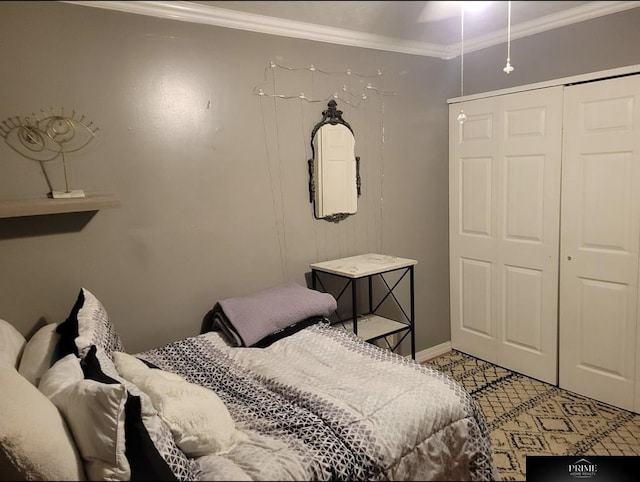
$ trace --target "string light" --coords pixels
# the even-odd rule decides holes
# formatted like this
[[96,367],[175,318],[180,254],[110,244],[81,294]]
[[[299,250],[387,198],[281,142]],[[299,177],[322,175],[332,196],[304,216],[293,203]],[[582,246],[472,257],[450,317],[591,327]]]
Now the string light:
[[[293,99],[303,100],[312,103],[326,102],[331,99],[338,100],[353,107],[358,107],[362,101],[368,100],[369,96],[365,93],[356,93],[349,90],[346,85],[342,86],[343,97],[337,91],[327,97],[317,98],[310,98],[302,93],[296,94],[266,93],[263,89],[256,86],[254,89],[254,95],[266,97],[277,98],[286,100]],[[319,69],[313,63],[308,67],[300,67],[298,68],[281,65],[274,62],[270,61],[269,67],[265,68],[265,74],[264,78],[265,84],[267,79],[267,71],[272,70],[277,68],[289,71],[296,71],[307,70],[313,73],[317,72],[329,76],[345,76],[367,78],[382,78],[382,71],[378,68],[375,74],[368,74],[356,72],[350,69],[343,71],[327,71]],[[383,91],[368,81],[365,87],[367,90],[374,91],[376,94],[384,96],[389,95],[396,95],[396,93]]]
[[467,118],[463,108],[464,106],[464,42],[464,2],[460,2],[461,16],[461,52],[460,56],[461,60],[461,71],[460,75],[461,89],[461,109],[459,115],[456,117],[460,124],[463,124]]
[[[337,92],[335,92],[327,97],[314,99],[310,98],[303,93],[295,95],[273,94],[264,93],[263,89],[254,90],[254,95],[265,97],[285,99],[285,100],[294,99],[303,100],[307,102],[313,103],[326,102],[332,99],[339,100],[344,103],[357,108],[360,102],[352,101],[342,96]],[[360,94],[360,95],[349,92],[346,93],[350,95],[356,97],[361,100],[366,100],[367,98],[366,94]]]
[[[284,203],[282,185],[274,185],[281,177],[282,161],[280,141],[278,104],[277,99],[299,101],[303,144],[306,150],[308,142],[307,133],[304,127],[304,114],[306,107],[302,101],[313,103],[321,102],[326,103],[332,99],[338,99],[343,103],[356,107],[362,104],[363,125],[367,126],[363,134],[366,138],[371,128],[366,122],[373,122],[368,112],[370,102],[364,103],[368,98],[374,97],[369,91],[380,97],[381,148],[376,149],[380,157],[380,186],[379,221],[378,229],[382,232],[384,177],[385,124],[385,96],[397,96],[396,92],[383,91],[384,80],[381,69],[377,69],[375,73],[361,73],[348,69],[336,72],[321,70],[312,63],[307,67],[294,68],[270,61],[264,72],[263,82],[254,87],[253,94],[265,98],[273,98],[272,106],[275,122],[267,121],[265,110],[271,103],[260,100],[267,165],[270,183],[283,278],[287,280],[289,273],[287,261],[288,257],[287,246]],[[276,68],[288,71],[309,71],[311,98],[297,88],[295,93],[281,93],[276,84]],[[316,98],[317,73],[327,76],[342,76],[344,83],[340,82],[339,92],[335,92],[327,97]],[[369,236],[368,224],[366,240],[378,238],[379,252],[383,249],[381,236]],[[328,232],[325,228],[325,259],[329,259],[327,252],[329,245],[327,238]],[[369,207],[375,211],[376,207],[373,195],[367,202]],[[350,92],[351,87],[354,83],[361,92]],[[319,237],[316,235],[316,254],[320,257],[318,242]],[[351,83],[354,76],[366,79]],[[269,146],[269,139],[276,139],[274,147]],[[352,226],[356,233],[356,222],[352,221],[348,227]],[[269,128],[275,129],[275,135],[269,135]],[[306,78],[304,79],[305,91],[309,88]],[[334,87],[335,81],[325,83]],[[358,241],[354,235],[354,243],[358,245]],[[317,233],[318,225],[313,223]],[[342,244],[338,246],[342,253]],[[276,200],[278,192],[281,197]],[[286,85],[294,85],[290,81]],[[369,144],[365,141],[365,148]],[[277,152],[270,151],[277,148]]]
[[270,60],[270,64],[268,68],[273,69],[277,68],[284,69],[289,71],[293,71],[306,70],[319,72],[328,75],[349,75],[366,78],[378,77],[382,75],[381,69],[380,71],[379,68],[375,74],[368,74],[355,72],[348,68],[346,71],[326,71],[319,69],[312,64],[308,67],[297,67],[299,68],[285,66],[274,62]]
[[515,68],[510,64],[510,53],[511,31],[511,1],[508,1],[508,14],[507,45],[507,59],[506,64],[503,70],[506,74],[510,74]]

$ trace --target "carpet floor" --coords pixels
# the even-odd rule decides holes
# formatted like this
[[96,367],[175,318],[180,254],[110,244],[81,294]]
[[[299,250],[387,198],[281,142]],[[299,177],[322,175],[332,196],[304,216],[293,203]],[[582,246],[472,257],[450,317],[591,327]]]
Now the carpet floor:
[[526,480],[526,455],[640,455],[640,415],[624,410],[522,375],[454,350],[425,363],[431,365],[448,374],[461,383],[479,404],[486,418],[493,445],[496,465],[503,480]]

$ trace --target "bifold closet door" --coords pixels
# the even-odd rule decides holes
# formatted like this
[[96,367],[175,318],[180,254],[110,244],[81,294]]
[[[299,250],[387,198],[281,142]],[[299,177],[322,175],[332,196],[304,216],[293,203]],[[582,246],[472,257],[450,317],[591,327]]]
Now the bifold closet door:
[[638,254],[640,239],[640,75],[565,87],[563,164],[562,175],[562,213],[560,271],[560,386],[619,407],[639,411],[639,385],[636,381],[638,334]]
[[557,383],[557,333],[558,269],[562,119],[562,86],[463,102],[467,119],[462,125],[456,120],[461,104],[450,105],[450,256],[451,334],[453,348],[550,383]]

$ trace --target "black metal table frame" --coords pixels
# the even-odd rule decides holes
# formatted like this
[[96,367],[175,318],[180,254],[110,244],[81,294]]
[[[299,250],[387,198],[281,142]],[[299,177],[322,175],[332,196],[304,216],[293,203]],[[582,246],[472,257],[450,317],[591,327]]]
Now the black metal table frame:
[[[358,335],[357,323],[358,311],[357,281],[365,277],[368,281],[368,312],[362,315],[375,314],[385,300],[390,296],[394,299],[405,319],[401,320],[393,320],[408,326],[396,329],[366,340],[370,342],[383,338],[391,351],[395,351],[406,337],[410,334],[411,346],[411,356],[415,361],[415,312],[414,289],[414,265],[392,269],[355,278],[339,274],[312,268],[311,273],[312,289],[316,290],[318,282],[324,292],[328,292],[320,278],[319,273],[337,277],[348,280],[335,298],[337,303],[351,285],[352,303],[352,318],[341,319],[336,309],[338,320],[332,324],[342,323],[343,327],[345,322],[352,321],[354,334]],[[408,273],[409,275],[410,303],[410,313],[409,316],[393,292]],[[372,281],[374,276],[378,276],[383,282],[387,290],[375,307],[373,305],[373,296]],[[383,275],[400,270],[405,270],[391,287]],[[386,337],[400,332],[405,332],[392,347]]]

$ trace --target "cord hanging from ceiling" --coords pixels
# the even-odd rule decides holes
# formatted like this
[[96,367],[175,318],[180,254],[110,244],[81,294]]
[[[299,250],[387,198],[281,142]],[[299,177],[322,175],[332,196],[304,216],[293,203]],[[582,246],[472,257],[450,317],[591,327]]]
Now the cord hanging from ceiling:
[[464,2],[460,2],[461,16],[461,46],[460,61],[461,69],[460,73],[461,93],[461,109],[457,119],[462,125],[467,118],[464,112],[464,61]]
[[503,70],[506,74],[510,74],[515,68],[510,64],[510,54],[511,32],[511,6],[512,2],[508,1],[508,16],[507,39],[507,59],[506,64]]

